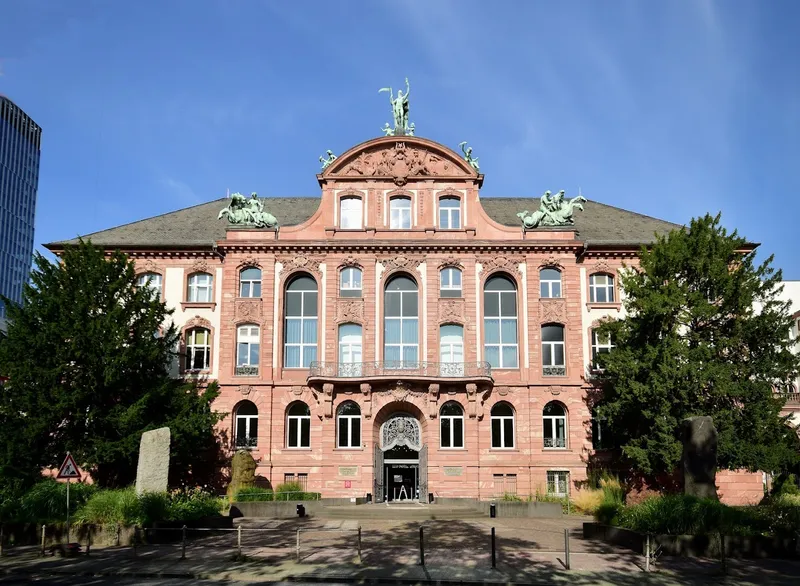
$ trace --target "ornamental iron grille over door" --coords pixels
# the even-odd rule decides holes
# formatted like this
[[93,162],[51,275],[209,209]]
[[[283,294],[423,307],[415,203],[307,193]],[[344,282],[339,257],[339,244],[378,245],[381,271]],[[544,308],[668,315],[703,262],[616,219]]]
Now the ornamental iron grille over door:
[[373,475],[374,479],[374,503],[382,503],[384,500],[384,462],[383,451],[377,444],[374,448]]
[[419,503],[428,503],[428,462],[427,445],[421,447],[419,454]]
[[381,432],[381,447],[384,452],[398,446],[406,446],[419,452],[422,448],[421,441],[421,435],[419,423],[416,418],[407,413],[400,413],[393,416],[382,425]]

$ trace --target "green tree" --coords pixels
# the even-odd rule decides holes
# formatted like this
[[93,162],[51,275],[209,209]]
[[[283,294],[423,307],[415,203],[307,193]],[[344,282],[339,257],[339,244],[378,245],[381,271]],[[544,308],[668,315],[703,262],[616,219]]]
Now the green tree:
[[642,250],[638,269],[626,268],[619,278],[625,294],[626,318],[604,323],[598,330],[599,337],[611,336],[616,349],[598,359],[603,369],[596,379],[601,392],[597,411],[623,459],[644,477],[673,472],[681,459],[680,424],[686,416],[711,415],[718,432],[718,464],[721,468],[778,471],[798,460],[797,437],[780,415],[783,402],[773,391],[797,376],[800,360],[791,352],[789,303],[779,300],[781,272],[771,267],[772,257],[757,266],[754,247],[736,233],[728,233],[720,224],[720,215],[693,219],[689,226],[663,236],[648,250]]
[[141,432],[163,426],[171,427],[172,447],[173,469],[190,478],[193,473],[193,452],[215,446],[214,427],[220,416],[210,409],[217,392],[216,384],[203,388],[169,378],[169,368],[176,356],[178,333],[170,318],[171,313],[149,288],[136,286],[135,264],[119,251],[107,255],[102,249],[82,240],[77,246],[67,248],[59,262],[51,262],[37,253],[30,285],[25,286],[22,305],[16,306],[6,299],[9,320],[7,336],[0,341],[0,371],[10,379],[0,390],[0,478],[36,480],[42,467],[58,466],[68,450],[101,486],[125,486],[135,479]]

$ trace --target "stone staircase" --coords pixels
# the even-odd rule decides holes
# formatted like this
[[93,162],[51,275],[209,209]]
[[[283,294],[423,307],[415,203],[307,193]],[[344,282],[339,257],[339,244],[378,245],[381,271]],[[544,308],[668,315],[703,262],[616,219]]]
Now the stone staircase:
[[446,520],[483,518],[488,516],[475,508],[467,505],[447,505],[407,503],[387,504],[377,504],[325,506],[317,513],[316,517],[331,519],[346,519],[350,520],[363,519],[411,520]]

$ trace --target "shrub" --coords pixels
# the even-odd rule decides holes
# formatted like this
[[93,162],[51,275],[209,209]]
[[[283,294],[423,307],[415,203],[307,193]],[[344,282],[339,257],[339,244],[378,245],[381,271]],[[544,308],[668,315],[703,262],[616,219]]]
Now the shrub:
[[573,494],[572,500],[573,504],[579,511],[591,514],[595,514],[599,507],[603,504],[604,498],[604,494],[602,489],[597,489],[585,488]]
[[[33,485],[19,500],[18,510],[14,516],[18,521],[40,523],[56,523],[66,521],[66,498],[67,488],[66,483],[56,481],[52,479],[48,479]],[[70,513],[73,514],[79,507],[83,505],[96,490],[94,486],[81,483],[71,483],[70,490]]]
[[200,488],[182,489],[171,492],[167,497],[167,519],[177,521],[195,521],[204,518],[218,515],[223,508],[223,504],[222,500],[207,492]]
[[274,495],[275,500],[280,501],[313,500],[318,500],[322,496],[318,493],[304,492],[299,482],[287,482],[277,486]]
[[506,492],[502,495],[500,500],[510,502],[518,502],[522,500],[520,497],[513,493]]
[[124,489],[112,490],[101,490],[92,495],[82,507],[76,512],[76,520],[81,523],[92,524],[137,524],[142,523],[142,507],[133,487]]
[[239,502],[260,502],[273,501],[274,499],[273,491],[271,489],[267,489],[256,487],[245,487],[239,489],[234,496],[234,501]]
[[773,493],[780,496],[789,495],[800,495],[800,487],[798,487],[798,483],[795,474],[789,474],[778,477],[775,481]]

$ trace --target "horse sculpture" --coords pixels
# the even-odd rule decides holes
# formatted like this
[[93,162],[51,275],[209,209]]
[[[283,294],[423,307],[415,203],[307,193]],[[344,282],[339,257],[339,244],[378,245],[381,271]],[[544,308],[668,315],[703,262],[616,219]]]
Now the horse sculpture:
[[221,210],[218,215],[218,220],[226,216],[230,224],[250,225],[260,228],[271,228],[277,226],[277,219],[271,214],[265,211],[263,202],[258,197],[256,193],[252,193],[249,199],[239,193],[233,193],[229,205]]
[[539,210],[532,213],[527,210],[516,214],[520,219],[525,229],[530,229],[542,226],[555,226],[574,225],[574,220],[573,216],[575,209],[583,211],[583,203],[587,201],[583,196],[578,196],[565,201],[564,196],[565,192],[562,190],[553,196],[549,190],[541,198]]

